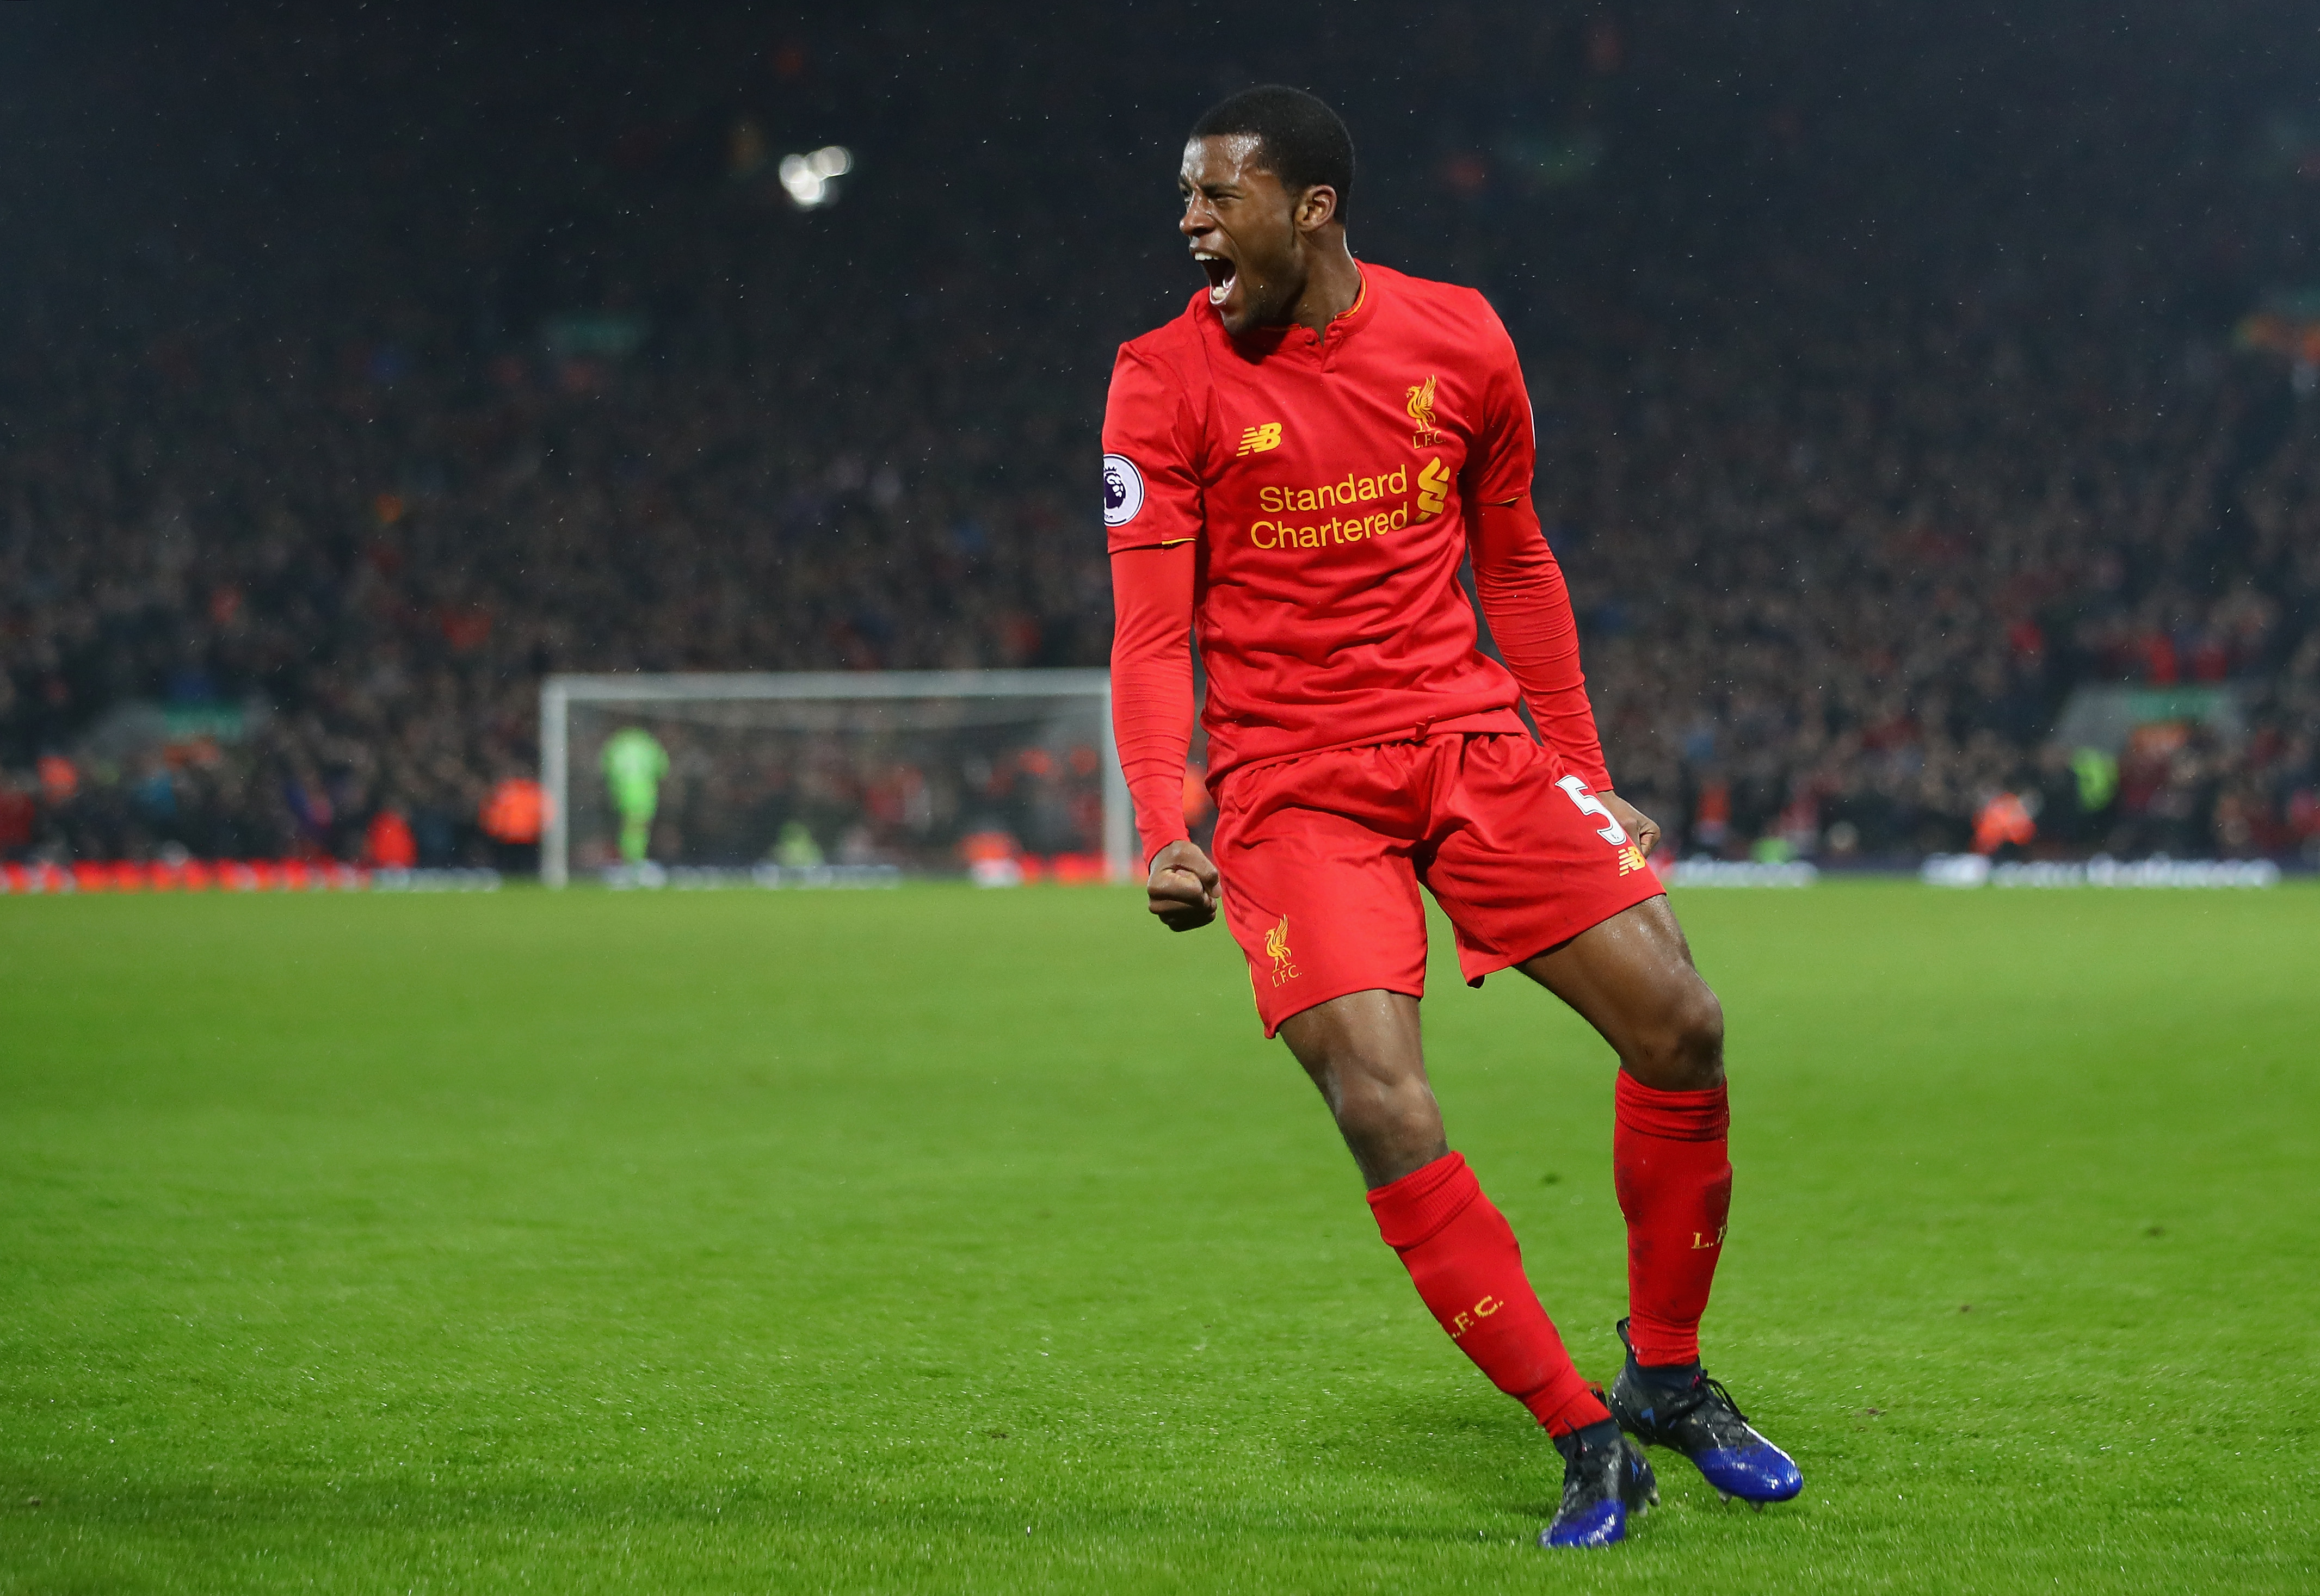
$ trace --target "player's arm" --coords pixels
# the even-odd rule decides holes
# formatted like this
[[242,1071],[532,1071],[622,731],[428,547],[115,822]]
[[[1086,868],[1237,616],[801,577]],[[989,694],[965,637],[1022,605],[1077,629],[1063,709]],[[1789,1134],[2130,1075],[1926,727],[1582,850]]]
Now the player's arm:
[[1192,930],[1214,920],[1219,900],[1219,874],[1205,852],[1191,842],[1183,817],[1183,790],[1193,712],[1193,675],[1191,653],[1198,546],[1204,513],[1196,460],[1200,439],[1182,382],[1166,366],[1124,347],[1115,366],[1104,426],[1108,543],[1112,568],[1115,627],[1111,664],[1114,735],[1147,865],[1147,907],[1173,931]]
[[1647,854],[1661,835],[1658,825],[1613,792],[1580,661],[1578,630],[1563,577],[1528,495],[1509,501],[1471,506],[1468,514],[1469,540],[1481,605],[1502,658],[1520,687],[1542,735],[1569,771],[1585,780]]
[[1112,658],[1112,698],[1115,737],[1146,859],[1148,909],[1174,931],[1192,930],[1214,919],[1218,900],[1218,870],[1190,837],[1183,818],[1184,778],[1193,708],[1193,678],[1190,649],[1196,556],[1193,544],[1186,542],[1165,546],[1124,550],[1111,556],[1116,620]]
[[1613,793],[1580,662],[1578,633],[1563,573],[1545,538],[1530,494],[1535,462],[1535,431],[1528,399],[1513,344],[1494,315],[1484,307],[1491,358],[1479,437],[1461,483],[1469,543],[1482,608],[1502,658],[1514,674],[1543,737],[1570,771],[1587,782],[1647,853],[1661,834],[1657,825]]

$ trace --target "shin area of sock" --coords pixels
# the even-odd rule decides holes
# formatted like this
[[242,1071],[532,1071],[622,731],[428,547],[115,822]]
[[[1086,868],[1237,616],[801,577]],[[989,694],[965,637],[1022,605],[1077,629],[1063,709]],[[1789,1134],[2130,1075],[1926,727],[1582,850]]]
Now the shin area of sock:
[[1727,1152],[1728,1102],[1722,1085],[1706,1091],[1670,1092],[1645,1087],[1623,1071],[1618,1078],[1614,1142],[1615,1188],[1628,1230],[1631,1337],[1636,1361],[1645,1366],[1683,1365],[1699,1361],[1698,1326],[1708,1302],[1728,1217],[1732,1176]]
[[1448,1335],[1491,1380],[1558,1434],[1600,1416],[1600,1407],[1572,1365],[1555,1329],[1527,1281],[1513,1231],[1458,1153],[1452,1153],[1368,1195],[1382,1236],[1401,1258],[1420,1295]]

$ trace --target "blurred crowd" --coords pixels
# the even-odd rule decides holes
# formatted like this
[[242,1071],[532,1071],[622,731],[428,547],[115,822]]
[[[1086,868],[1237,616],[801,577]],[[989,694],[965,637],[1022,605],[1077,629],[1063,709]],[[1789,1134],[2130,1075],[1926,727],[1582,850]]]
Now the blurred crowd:
[[[1538,415],[1540,509],[1569,573],[1614,778],[1692,851],[1878,861],[1951,850],[2297,856],[2320,839],[2320,415],[2310,366],[2231,336],[2264,293],[2304,280],[2320,170],[2214,39],[2181,38],[2182,80],[2144,84],[2134,49],[2057,68],[2039,52],[1939,88],[1945,33],[1826,50],[1809,25],[1870,27],[1827,5],[1751,43],[1756,93],[1711,94],[1712,64],[1739,48],[1705,12],[1454,6],[1429,28],[1336,19],[1313,49],[1173,50],[1151,18],[1023,39],[1005,12],[973,7],[833,28],[576,8],[545,38],[380,22],[295,28],[253,16],[186,34],[46,37],[48,92],[15,95],[0,132],[49,155],[0,203],[41,223],[0,272],[0,858],[218,857],[505,862],[528,839],[494,800],[536,772],[537,683],[548,671],[884,669],[1101,664],[1110,621],[1092,462],[1111,347],[1176,310],[1194,285],[1171,230],[1180,131],[1215,94],[1257,77],[1293,77],[1338,101],[1363,148],[1352,218],[1356,255],[1485,288],[1521,347]],[[2076,690],[2173,690],[2101,748],[2053,737]],[[856,154],[833,206],[799,212],[778,185],[779,155],[843,138]],[[1835,61],[1912,79],[1865,112]],[[142,116],[74,123],[87,77]]]
[[[1587,663],[1616,778],[1635,798],[1684,825],[1696,849],[1883,857],[2003,845],[2080,854],[2295,855],[2315,839],[2315,730],[2320,730],[2320,547],[2312,500],[2320,431],[2279,372],[2231,363],[2216,343],[2040,348],[1968,306],[1942,316],[1874,315],[1772,346],[1744,338],[1673,357],[1623,396],[1595,372],[1574,372],[1543,428],[1542,508],[1557,528],[1589,641]],[[2057,740],[2074,689],[2141,688],[2142,724],[2117,720],[2095,747]],[[1994,806],[2019,801],[2032,824],[2019,838],[1985,824]]]

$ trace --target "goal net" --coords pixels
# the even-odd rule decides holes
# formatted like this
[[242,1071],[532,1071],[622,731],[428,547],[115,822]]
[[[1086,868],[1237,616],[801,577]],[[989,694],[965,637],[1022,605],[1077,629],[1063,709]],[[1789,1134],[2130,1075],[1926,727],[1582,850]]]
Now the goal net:
[[575,874],[623,884],[750,879],[766,885],[869,885],[907,875],[970,875],[991,885],[1040,879],[1126,879],[1133,853],[1129,805],[1110,737],[1109,673],[1098,669],[994,672],[549,675],[541,695],[542,780],[549,798],[540,855],[543,883],[560,888]]

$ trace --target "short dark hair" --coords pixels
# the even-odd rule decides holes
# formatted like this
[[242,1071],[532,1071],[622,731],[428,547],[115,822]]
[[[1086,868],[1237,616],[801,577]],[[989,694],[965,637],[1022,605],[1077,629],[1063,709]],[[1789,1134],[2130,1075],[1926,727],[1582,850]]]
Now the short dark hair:
[[1236,93],[1205,113],[1192,128],[1192,139],[1246,135],[1258,139],[1268,167],[1292,192],[1326,185],[1337,191],[1338,217],[1344,217],[1355,178],[1355,149],[1347,128],[1333,110],[1318,97],[1297,88],[1277,84],[1255,86]]

